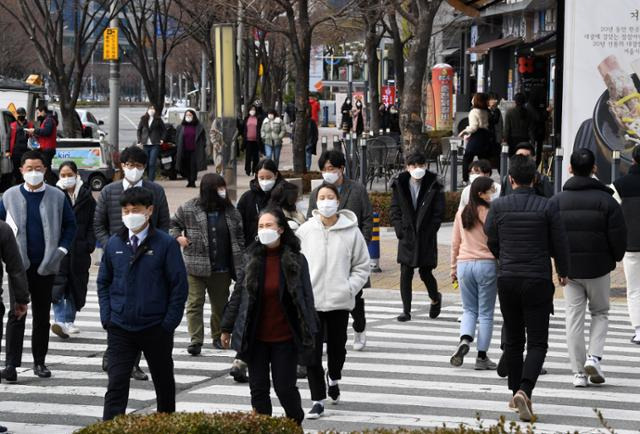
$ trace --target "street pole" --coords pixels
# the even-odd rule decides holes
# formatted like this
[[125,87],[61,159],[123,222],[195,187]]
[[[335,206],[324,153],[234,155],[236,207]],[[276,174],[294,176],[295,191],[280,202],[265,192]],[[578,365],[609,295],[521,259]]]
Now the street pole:
[[353,97],[352,99],[353,91],[352,72],[353,62],[352,58],[350,55],[347,57],[348,61],[347,79],[348,81],[348,97],[352,104],[353,104]]
[[508,157],[509,149],[508,145],[503,145],[501,150],[500,167],[500,174],[503,178],[507,176],[508,174],[508,163],[509,155]]
[[207,56],[205,51],[203,48],[201,58],[201,76],[200,91],[201,89],[200,96],[200,110],[203,114],[207,112]]
[[[109,128],[110,140],[113,151],[118,152],[119,150],[119,110],[120,88],[120,67],[119,60],[111,60],[109,70],[109,91],[110,95],[109,106]],[[113,1],[111,4],[110,13],[111,16],[110,27],[118,29],[119,21],[116,15],[117,7],[117,1]]]
[[554,194],[558,194],[562,191],[562,187],[563,155],[563,147],[559,147],[555,150],[554,173]]
[[612,152],[612,157],[611,180],[611,184],[613,184],[620,176],[620,166],[621,160],[620,151],[616,150],[615,150],[613,151]]

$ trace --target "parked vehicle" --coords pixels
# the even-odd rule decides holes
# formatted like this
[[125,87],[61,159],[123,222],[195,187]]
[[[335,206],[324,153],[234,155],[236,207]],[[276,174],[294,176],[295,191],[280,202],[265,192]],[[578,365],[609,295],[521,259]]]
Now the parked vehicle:
[[113,153],[110,146],[105,140],[90,138],[58,138],[56,152],[51,166],[56,170],[63,161],[72,160],[77,164],[80,176],[91,187],[93,191],[99,191],[112,181],[115,172],[113,158]]
[[[87,130],[91,133],[90,136],[96,138],[104,138],[108,134],[100,127],[104,125],[104,121],[98,119],[89,111],[85,109],[78,109],[75,111],[79,114],[83,127],[83,129]],[[98,137],[96,137],[96,132],[97,134]]]

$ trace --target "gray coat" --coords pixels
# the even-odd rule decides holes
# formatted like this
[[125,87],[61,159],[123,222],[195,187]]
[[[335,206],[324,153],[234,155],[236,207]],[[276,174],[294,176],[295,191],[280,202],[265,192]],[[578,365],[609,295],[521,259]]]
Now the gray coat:
[[[96,238],[101,244],[104,247],[111,236],[117,233],[123,227],[121,206],[119,201],[124,190],[123,186],[123,182],[115,182],[107,185],[101,192],[97,202],[94,220],[94,229]],[[151,218],[152,226],[167,233],[170,225],[170,218],[169,209],[165,193],[163,187],[151,181],[144,180],[141,186],[153,192],[153,204],[154,210]]]
[[[182,250],[186,267],[189,274],[194,276],[207,277],[212,274],[209,250],[209,243],[207,215],[201,206],[198,198],[194,198],[179,207],[171,220],[169,233],[175,238],[184,235],[189,239],[190,244]],[[243,255],[244,249],[244,233],[242,227],[242,218],[240,214],[233,206],[228,206],[224,212],[225,218],[229,232],[229,237],[231,242],[232,264],[230,272],[232,279],[236,279],[244,265]]]
[[[207,169],[207,154],[206,150],[207,144],[207,135],[201,122],[198,122],[196,129],[196,148],[195,153],[197,164],[197,170],[202,171]],[[184,125],[180,124],[176,130],[176,166],[179,171],[182,167],[182,158],[184,150],[183,143],[183,137]]]
[[[345,178],[342,185],[342,189],[340,196],[339,210],[346,209],[355,213],[358,220],[358,226],[368,244],[371,240],[372,236],[373,223],[372,206],[366,188],[359,183],[355,181]],[[319,187],[310,192],[309,203],[307,215],[308,219],[312,217],[312,211],[317,208],[316,200]]]

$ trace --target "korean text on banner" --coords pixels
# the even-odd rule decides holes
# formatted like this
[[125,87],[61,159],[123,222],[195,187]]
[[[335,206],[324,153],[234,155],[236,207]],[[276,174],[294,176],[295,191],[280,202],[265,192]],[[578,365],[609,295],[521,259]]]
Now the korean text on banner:
[[[612,151],[620,151],[622,155],[622,172],[626,171],[631,162],[630,153],[634,146],[640,144],[640,5],[637,0],[618,0],[614,2],[595,0],[566,0],[565,21],[563,83],[562,141],[565,156],[570,155],[574,148],[586,148],[595,152],[599,178],[606,182],[610,181]],[[568,173],[569,158],[564,158],[564,174]]]

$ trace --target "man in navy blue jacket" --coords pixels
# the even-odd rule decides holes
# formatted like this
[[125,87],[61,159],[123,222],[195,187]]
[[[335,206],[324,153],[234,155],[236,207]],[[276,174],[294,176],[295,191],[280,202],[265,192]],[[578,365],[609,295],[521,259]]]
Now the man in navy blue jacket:
[[144,352],[154,382],[158,412],[175,412],[175,385],[172,354],[174,331],[181,321],[188,292],[187,275],[179,245],[169,234],[154,229],[150,223],[153,210],[153,194],[145,188],[134,187],[124,191],[121,197],[122,219],[125,226],[118,234],[112,236],[105,247],[97,281],[101,321],[108,334],[108,388],[105,398],[103,419],[109,420],[120,414],[124,414],[128,399],[130,375],[139,351]]

